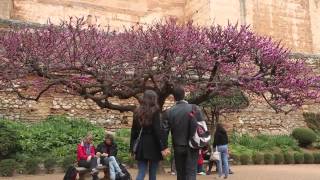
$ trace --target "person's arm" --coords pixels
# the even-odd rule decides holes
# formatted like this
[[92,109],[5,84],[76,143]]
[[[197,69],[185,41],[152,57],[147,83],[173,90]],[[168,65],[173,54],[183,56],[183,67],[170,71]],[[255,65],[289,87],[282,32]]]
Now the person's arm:
[[117,155],[118,147],[117,149],[117,145],[114,141],[113,144],[111,147],[110,151],[110,155],[108,156],[112,156],[116,157]]
[[79,159],[87,160],[88,157],[84,151],[84,148],[80,145],[78,145],[77,150],[77,152]]

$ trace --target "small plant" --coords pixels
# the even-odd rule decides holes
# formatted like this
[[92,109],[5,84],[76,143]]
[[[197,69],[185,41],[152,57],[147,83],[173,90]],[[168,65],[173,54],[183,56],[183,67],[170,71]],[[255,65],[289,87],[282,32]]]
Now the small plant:
[[287,164],[294,164],[294,155],[291,153],[285,153],[284,156],[284,163]]
[[250,155],[248,154],[241,154],[240,157],[240,161],[242,165],[246,165],[250,163]]
[[27,174],[37,174],[39,171],[39,160],[36,158],[31,158],[27,160],[26,160],[25,164],[25,168],[24,168]]
[[72,156],[66,156],[63,161],[62,163],[62,167],[65,172],[69,166],[74,165],[75,161],[75,158]]
[[13,176],[17,164],[15,160],[13,159],[6,159],[1,161],[0,162],[0,175],[3,176],[8,177]]
[[264,154],[257,152],[259,153],[254,153],[252,157],[252,160],[254,164],[263,164],[264,160]]
[[3,159],[7,157],[18,149],[18,145],[17,141],[18,137],[16,131],[12,128],[9,127],[9,123],[11,122],[8,122],[4,120],[5,121],[0,121],[0,159]]
[[270,153],[265,153],[264,156],[264,163],[267,164],[273,164],[274,162],[274,155]]
[[314,158],[314,163],[319,164],[320,164],[320,153],[315,153],[313,154]]
[[313,130],[312,130],[308,128],[297,128],[293,130],[292,135],[299,143],[300,146],[305,147],[309,146],[310,145],[314,142],[315,142],[317,137]]
[[284,162],[284,155],[281,153],[278,153],[274,154],[274,163],[277,164],[283,164]]
[[314,162],[314,158],[313,154],[309,153],[304,153],[304,163],[307,164],[313,164]]
[[44,161],[44,166],[46,170],[46,173],[51,174],[54,172],[54,167],[55,167],[57,162],[56,161],[56,160],[52,158],[49,158]]
[[303,164],[304,162],[304,154],[302,153],[294,153],[294,159],[296,164]]

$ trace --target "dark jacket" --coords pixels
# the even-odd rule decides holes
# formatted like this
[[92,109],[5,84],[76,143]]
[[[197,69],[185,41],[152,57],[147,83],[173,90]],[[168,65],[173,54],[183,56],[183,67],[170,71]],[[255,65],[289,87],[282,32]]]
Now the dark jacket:
[[117,148],[117,144],[114,142],[112,142],[112,145],[108,145],[104,142],[100,143],[97,147],[96,152],[104,153],[108,153],[108,156],[112,156],[116,157],[117,155],[118,150]]
[[218,129],[217,129],[214,135],[214,139],[213,148],[215,149],[216,146],[225,145],[229,144],[228,143],[228,138],[226,130],[224,128],[220,128]]
[[165,139],[164,143],[165,143],[166,148],[168,143],[167,142],[169,131],[171,130],[172,137],[173,141],[173,146],[187,146],[189,145],[189,141],[191,137],[194,133],[191,129],[195,129],[196,128],[192,128],[191,119],[189,114],[191,113],[193,107],[196,107],[197,110],[195,115],[198,120],[202,120],[203,119],[203,115],[200,109],[195,105],[189,104],[185,101],[178,101],[175,106],[166,111],[163,117],[163,119],[162,126]]
[[[160,112],[156,112],[153,116],[152,123],[153,121],[152,125],[144,127],[142,133],[140,142],[138,147],[137,152],[135,155],[136,160],[149,160],[158,161],[163,159],[162,154],[161,156],[161,151],[164,150],[164,146],[162,141],[163,139],[161,132],[160,125]],[[136,116],[134,116],[133,121],[131,133],[130,148],[130,152],[132,152],[134,143],[138,137],[141,129],[141,126]]]

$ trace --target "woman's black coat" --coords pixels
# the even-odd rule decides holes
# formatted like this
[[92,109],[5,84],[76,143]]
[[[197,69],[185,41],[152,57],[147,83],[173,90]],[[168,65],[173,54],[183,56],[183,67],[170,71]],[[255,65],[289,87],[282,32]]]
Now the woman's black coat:
[[[152,124],[143,128],[141,139],[137,149],[137,153],[135,155],[136,160],[147,160],[158,161],[163,159],[161,152],[164,148],[163,141],[163,133],[161,133],[160,118],[160,112],[156,112],[152,117]],[[137,117],[135,116],[134,115],[133,122],[131,131],[130,150],[132,153],[134,143],[138,137],[141,129],[141,126]]]

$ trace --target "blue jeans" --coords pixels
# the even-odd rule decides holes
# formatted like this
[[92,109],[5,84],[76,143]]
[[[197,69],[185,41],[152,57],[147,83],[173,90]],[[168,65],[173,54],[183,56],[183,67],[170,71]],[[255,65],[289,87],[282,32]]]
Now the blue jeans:
[[111,180],[115,180],[116,178],[116,174],[122,172],[121,169],[118,164],[114,156],[108,156],[110,157],[106,157],[102,160],[104,160],[104,164],[107,165],[109,165],[110,178]]
[[138,174],[136,180],[144,180],[145,175],[148,168],[149,165],[149,180],[156,180],[156,176],[158,167],[159,161],[138,161]]
[[218,146],[218,151],[219,151],[221,155],[221,159],[222,160],[218,161],[218,172],[219,176],[222,176],[223,174],[227,177],[229,175],[229,171],[228,156],[228,146],[226,145],[220,145],[222,146]]

